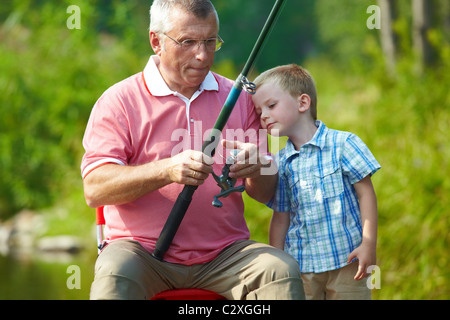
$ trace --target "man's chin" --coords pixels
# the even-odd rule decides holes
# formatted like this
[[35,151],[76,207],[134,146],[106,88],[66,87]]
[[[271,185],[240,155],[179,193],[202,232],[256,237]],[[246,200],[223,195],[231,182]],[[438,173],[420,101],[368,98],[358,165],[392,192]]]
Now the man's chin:
[[190,70],[188,73],[189,78],[191,79],[195,79],[199,81],[201,80],[200,84],[205,79],[209,72],[209,70]]

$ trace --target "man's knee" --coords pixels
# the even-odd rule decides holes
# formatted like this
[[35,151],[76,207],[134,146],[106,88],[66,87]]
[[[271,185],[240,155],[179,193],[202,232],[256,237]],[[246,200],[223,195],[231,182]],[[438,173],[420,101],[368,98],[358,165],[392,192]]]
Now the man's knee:
[[252,271],[253,273],[251,279],[253,290],[247,294],[247,299],[262,299],[297,300],[305,298],[302,279],[301,278],[300,267],[293,257],[283,251],[277,249],[266,245],[256,244],[247,248],[252,250],[256,257],[252,264],[254,267]]
[[95,278],[95,279],[91,286],[90,297],[91,300],[143,300],[147,299],[146,295],[146,291],[142,284],[137,282],[132,279],[116,275],[109,275],[101,277]]
[[107,246],[97,259],[96,268],[96,275],[102,276],[109,275],[116,275],[124,277],[132,276],[135,277],[142,272],[142,260],[132,247],[135,243],[125,243],[127,242],[118,245],[112,244]]
[[286,253],[282,251],[275,248],[270,248],[267,252],[264,262],[265,266],[264,269],[271,273],[272,281],[280,280],[286,278],[296,278],[301,279],[301,275],[298,263],[293,257]]
[[94,281],[91,287],[91,299],[144,299],[146,294],[143,278],[143,266],[138,255],[129,250],[113,246],[105,248],[99,257],[96,264],[95,277]]

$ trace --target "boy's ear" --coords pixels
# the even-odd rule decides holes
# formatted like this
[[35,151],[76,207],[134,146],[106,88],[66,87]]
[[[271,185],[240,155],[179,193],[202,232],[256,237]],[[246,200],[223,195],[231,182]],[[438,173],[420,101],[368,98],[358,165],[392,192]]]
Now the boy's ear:
[[303,94],[299,96],[297,100],[299,104],[299,111],[301,112],[305,112],[310,109],[311,103],[311,99],[309,95],[307,94]]

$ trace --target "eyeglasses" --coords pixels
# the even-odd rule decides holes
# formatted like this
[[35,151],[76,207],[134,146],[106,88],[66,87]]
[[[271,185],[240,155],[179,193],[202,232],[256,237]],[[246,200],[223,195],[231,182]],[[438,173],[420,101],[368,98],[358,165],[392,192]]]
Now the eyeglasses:
[[182,49],[187,51],[195,48],[199,48],[202,43],[204,44],[208,52],[216,52],[220,50],[224,42],[220,37],[220,36],[215,37],[217,38],[212,38],[204,40],[191,39],[187,39],[181,42],[171,37],[164,33],[162,33],[162,34],[170,39],[180,46]]

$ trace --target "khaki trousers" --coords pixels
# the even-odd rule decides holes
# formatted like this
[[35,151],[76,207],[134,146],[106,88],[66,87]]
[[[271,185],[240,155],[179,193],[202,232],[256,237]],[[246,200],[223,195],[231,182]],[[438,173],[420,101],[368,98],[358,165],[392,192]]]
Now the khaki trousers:
[[371,291],[367,286],[366,279],[358,281],[354,280],[354,276],[356,275],[358,268],[358,260],[342,268],[335,270],[322,273],[306,273],[302,274],[302,277],[307,300],[371,300]]
[[148,299],[165,290],[179,288],[196,288],[210,290],[219,294],[230,300],[296,300],[305,299],[302,281],[298,263],[289,255],[282,251],[267,245],[249,241],[239,241],[223,250],[217,258],[210,262],[203,264],[191,266],[187,266],[158,261],[151,256],[137,241],[120,240],[110,244],[102,251],[97,260],[95,270],[95,278],[91,288],[91,299],[126,300],[135,300]]

